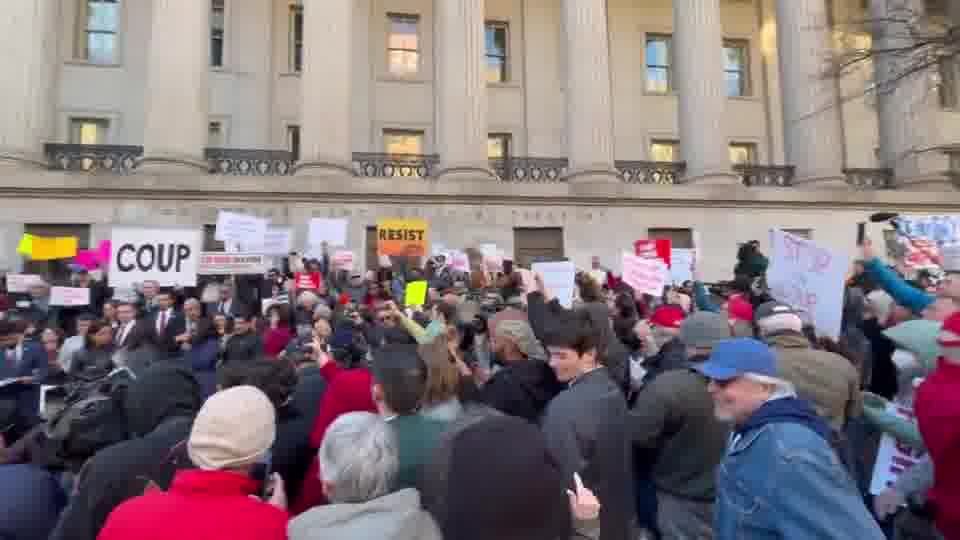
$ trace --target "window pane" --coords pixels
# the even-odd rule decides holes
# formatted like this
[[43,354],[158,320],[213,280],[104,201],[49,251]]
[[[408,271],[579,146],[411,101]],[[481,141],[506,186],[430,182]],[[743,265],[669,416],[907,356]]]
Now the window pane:
[[211,20],[211,25],[215,32],[218,31],[222,34],[223,30],[225,27],[224,17],[224,12],[221,10],[216,10],[212,13]]
[[288,126],[287,130],[288,138],[288,149],[291,153],[291,156],[294,161],[299,161],[300,155],[300,130],[299,126]]
[[668,93],[670,89],[668,72],[667,68],[663,68],[647,67],[647,91],[655,93]]
[[394,75],[403,76],[415,75],[418,71],[419,57],[419,53],[414,51],[392,50],[388,54],[389,72]]
[[116,32],[118,28],[118,4],[95,1],[91,1],[88,5],[87,18],[87,30],[96,31],[101,31]]
[[736,96],[740,96],[744,95],[741,74],[737,72],[726,72],[725,75],[726,95],[729,97]]
[[488,25],[486,29],[486,53],[489,55],[505,57],[507,49],[506,38],[506,28],[496,25]]
[[505,60],[501,58],[488,56],[486,59],[486,81],[492,83],[506,82],[506,64]]
[[743,70],[745,64],[744,59],[744,51],[742,47],[738,46],[724,47],[724,70]]
[[677,147],[676,143],[668,142],[652,142],[650,150],[651,160],[661,162],[670,162],[677,161]]
[[418,39],[418,20],[407,18],[391,18],[391,27],[388,45],[389,49],[398,49],[419,50]]
[[384,132],[384,140],[385,152],[388,154],[409,154],[422,155],[423,134],[412,132]]
[[87,60],[92,63],[97,64],[116,64],[116,34],[92,33],[88,33],[87,38]]
[[730,162],[735,165],[752,164],[755,162],[754,156],[755,154],[753,145],[741,144],[729,145]]
[[223,148],[225,145],[223,127],[222,122],[210,122],[208,129],[208,146],[212,148]]
[[647,41],[646,52],[646,62],[648,66],[666,66],[670,65],[669,54],[669,48],[668,41],[663,38],[652,38]]
[[503,136],[492,136],[488,138],[488,159],[500,159],[508,157],[509,153],[509,145],[508,138]]

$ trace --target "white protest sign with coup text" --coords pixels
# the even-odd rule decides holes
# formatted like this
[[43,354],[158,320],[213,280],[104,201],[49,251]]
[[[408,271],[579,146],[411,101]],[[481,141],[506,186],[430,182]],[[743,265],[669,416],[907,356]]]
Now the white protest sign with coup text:
[[219,211],[215,234],[215,240],[228,242],[235,242],[243,247],[263,245],[265,235],[267,230],[268,220],[254,216],[229,212]]
[[113,287],[132,288],[135,284],[150,280],[157,281],[160,286],[195,286],[201,254],[202,235],[199,229],[151,228],[139,228],[113,227],[112,234],[109,285]]
[[574,263],[569,261],[557,262],[534,263],[531,269],[536,274],[540,274],[543,278],[544,286],[550,294],[554,296],[562,306],[571,309],[573,302],[576,269]]
[[52,306],[65,306],[69,307],[78,306],[87,306],[90,302],[90,288],[60,287],[52,287],[50,293],[50,300],[49,304]]
[[851,262],[848,256],[825,249],[806,239],[775,229],[771,233],[771,265],[766,277],[772,297],[804,312],[804,317],[814,324],[817,335],[837,339],[840,335],[845,278]]
[[624,252],[622,258],[623,271],[622,280],[629,285],[639,294],[648,294],[656,297],[662,295],[666,282],[667,272],[664,262],[660,259],[643,257]]

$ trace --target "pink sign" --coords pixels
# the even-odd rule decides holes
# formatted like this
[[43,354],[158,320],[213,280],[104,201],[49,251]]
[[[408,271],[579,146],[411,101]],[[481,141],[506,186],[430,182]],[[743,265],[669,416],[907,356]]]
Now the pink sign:
[[649,294],[653,296],[661,296],[667,279],[666,267],[663,261],[657,258],[649,258],[623,253],[622,265],[623,269],[622,280],[632,287],[638,294]]

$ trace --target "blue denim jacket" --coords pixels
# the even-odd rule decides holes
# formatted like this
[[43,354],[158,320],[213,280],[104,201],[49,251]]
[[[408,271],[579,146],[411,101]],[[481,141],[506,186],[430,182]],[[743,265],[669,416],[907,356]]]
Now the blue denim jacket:
[[732,438],[717,474],[717,498],[715,510],[715,540],[763,540],[767,539],[812,540],[884,540],[884,535],[867,509],[847,471],[828,442],[820,435],[805,425],[791,422],[779,422],[766,424]]

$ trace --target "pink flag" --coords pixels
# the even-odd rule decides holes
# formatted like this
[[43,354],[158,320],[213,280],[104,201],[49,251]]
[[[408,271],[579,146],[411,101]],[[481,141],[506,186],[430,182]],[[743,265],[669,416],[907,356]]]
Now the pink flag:
[[78,250],[75,259],[75,263],[81,266],[87,270],[93,270],[98,268],[100,264],[98,251],[94,250]]
[[111,258],[111,240],[104,240],[100,242],[97,252],[97,256],[100,263],[104,264],[108,264]]

